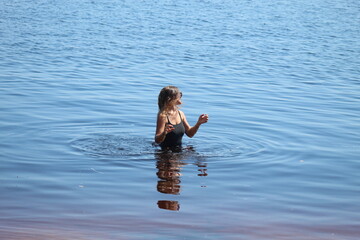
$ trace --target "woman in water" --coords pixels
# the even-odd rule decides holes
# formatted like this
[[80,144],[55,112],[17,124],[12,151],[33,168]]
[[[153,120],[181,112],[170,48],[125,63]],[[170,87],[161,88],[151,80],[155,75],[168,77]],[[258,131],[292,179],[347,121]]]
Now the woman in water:
[[182,94],[177,87],[173,86],[167,86],[162,89],[158,97],[158,101],[159,111],[157,117],[157,125],[155,137],[155,142],[159,144],[163,150],[168,149],[173,149],[181,147],[182,142],[182,138],[184,133],[190,138],[194,136],[198,130],[200,126],[208,121],[208,114],[201,114],[197,122],[193,127],[188,124],[185,114],[181,111],[179,109],[178,105],[182,104],[181,98]]

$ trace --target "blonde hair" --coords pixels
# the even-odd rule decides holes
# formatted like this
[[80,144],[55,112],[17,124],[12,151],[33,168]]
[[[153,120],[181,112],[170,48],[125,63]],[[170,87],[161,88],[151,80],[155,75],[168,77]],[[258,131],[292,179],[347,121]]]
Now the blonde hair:
[[177,98],[179,94],[181,94],[180,90],[177,87],[173,86],[166,86],[168,87],[164,87],[160,92],[158,97],[158,101],[159,113],[162,114],[166,112],[167,112],[168,108],[170,108],[172,104]]

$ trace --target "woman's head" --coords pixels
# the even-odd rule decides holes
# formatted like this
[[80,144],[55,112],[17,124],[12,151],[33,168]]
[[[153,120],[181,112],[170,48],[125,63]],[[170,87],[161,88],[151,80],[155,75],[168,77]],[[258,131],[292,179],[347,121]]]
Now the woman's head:
[[165,111],[170,108],[177,105],[181,104],[181,102],[180,100],[182,96],[182,94],[178,88],[174,86],[167,86],[162,89],[158,97],[158,101],[159,111],[161,112]]

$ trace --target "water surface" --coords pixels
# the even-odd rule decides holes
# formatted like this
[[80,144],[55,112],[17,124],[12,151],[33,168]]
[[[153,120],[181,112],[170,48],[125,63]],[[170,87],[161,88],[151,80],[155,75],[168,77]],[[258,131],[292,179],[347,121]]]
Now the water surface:
[[[181,1],[162,0],[154,1],[67,0],[57,1],[0,1],[0,162],[0,239],[275,239],[293,239],[348,240],[357,239],[360,233],[359,171],[360,141],[360,38],[360,4],[356,0],[255,1]],[[210,121],[201,127],[194,139],[184,139],[184,150],[177,153],[162,153],[153,144],[157,107],[157,96],[161,88],[171,84],[180,87],[184,95],[182,109],[192,125],[201,113],[210,114]]]

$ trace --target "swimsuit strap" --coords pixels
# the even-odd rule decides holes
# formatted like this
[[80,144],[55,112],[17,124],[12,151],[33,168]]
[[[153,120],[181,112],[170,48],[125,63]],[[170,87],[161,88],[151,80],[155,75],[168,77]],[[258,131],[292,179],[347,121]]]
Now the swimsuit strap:
[[179,110],[178,112],[182,123],[182,121],[183,121]]

